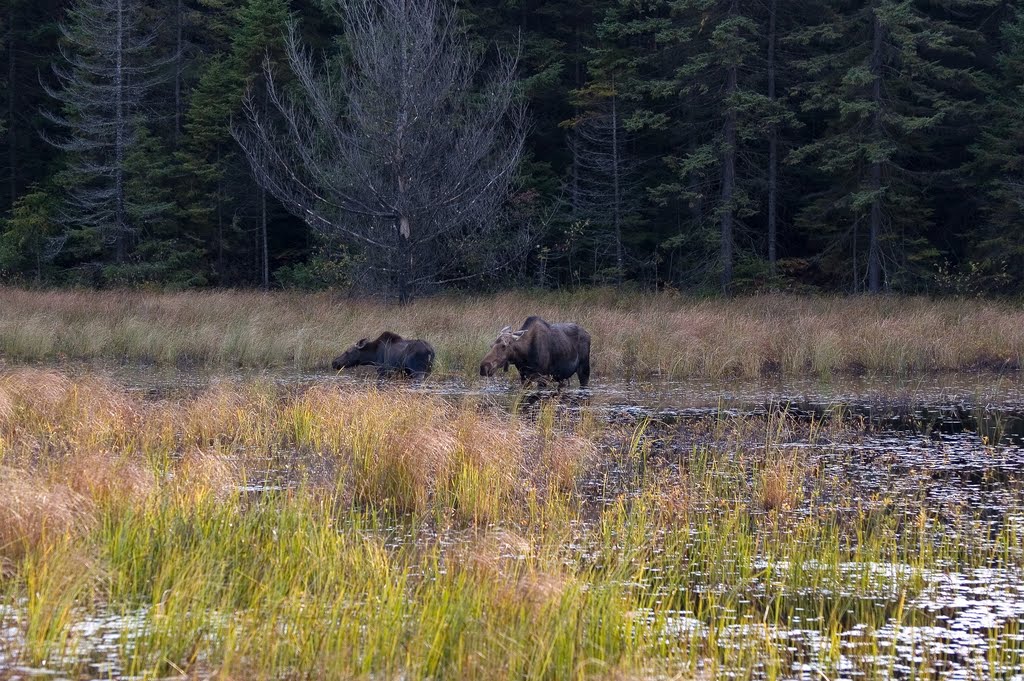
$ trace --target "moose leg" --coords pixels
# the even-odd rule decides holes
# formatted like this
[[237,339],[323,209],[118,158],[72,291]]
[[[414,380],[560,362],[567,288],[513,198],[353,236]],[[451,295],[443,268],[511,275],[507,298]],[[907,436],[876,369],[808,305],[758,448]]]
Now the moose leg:
[[581,358],[577,372],[581,388],[588,386],[590,375],[590,361],[589,356]]

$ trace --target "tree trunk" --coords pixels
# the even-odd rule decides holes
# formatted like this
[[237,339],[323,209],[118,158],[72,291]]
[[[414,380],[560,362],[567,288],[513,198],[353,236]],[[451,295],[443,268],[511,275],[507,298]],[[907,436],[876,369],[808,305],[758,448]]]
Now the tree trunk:
[[[776,273],[777,255],[777,226],[776,222],[777,202],[777,158],[778,132],[776,123],[772,122],[769,131],[769,141],[767,203],[767,244],[769,268],[770,273],[773,277]],[[769,8],[768,63],[768,96],[770,104],[773,108],[776,100],[776,68],[775,64],[776,52],[776,18],[777,0],[771,0]]]
[[174,148],[178,147],[180,135],[180,125],[182,108],[181,103],[181,76],[183,29],[183,0],[177,0],[176,7],[176,52],[174,58],[175,73],[174,78],[174,114],[172,143]]
[[8,125],[6,133],[8,152],[9,180],[9,208],[13,209],[17,196],[17,163],[15,107],[16,62],[15,29],[15,0],[8,0],[8,62],[7,85]]
[[267,220],[266,197],[266,191],[262,186],[260,192],[261,214],[261,278],[263,291],[269,290],[269,261]]
[[410,240],[410,225],[408,217],[401,216],[396,226],[398,230],[399,250],[398,286],[399,302],[405,304],[411,301],[410,278],[412,270],[412,252]]
[[397,192],[397,202],[400,213],[396,224],[400,255],[399,266],[399,300],[402,305],[411,301],[410,281],[413,271],[412,267],[411,230],[410,218],[405,212],[407,208],[407,192],[405,166],[405,138],[406,128],[410,119],[407,48],[406,41],[411,37],[403,32],[401,37],[400,68],[396,117],[394,166]]
[[855,220],[853,225],[852,244],[852,251],[853,293],[860,293],[860,274],[858,262],[859,246],[859,220]]
[[[868,262],[868,292],[877,294],[881,289],[880,235],[882,227],[882,161],[876,158],[870,165],[870,187],[874,195],[871,205]],[[881,116],[882,98],[881,94],[882,74],[882,49],[884,29],[876,6],[874,13],[873,44],[871,58],[871,70],[873,77],[872,89],[874,109],[872,127],[874,141],[880,141],[883,134]]]
[[[735,165],[737,126],[737,114],[733,103],[728,101],[723,132],[723,146],[721,200],[721,242],[720,246],[721,272],[721,289],[723,294],[728,294],[731,286],[733,270],[733,201],[735,186]],[[737,66],[729,67],[726,94],[727,101],[736,93],[737,86]]]
[[[269,255],[267,221],[266,208],[266,190],[264,184],[260,182],[260,196],[261,218],[260,228],[261,242],[260,260],[261,266],[261,285],[264,291],[269,290]],[[263,98],[264,108],[269,100],[269,88],[264,84],[263,91]]]
[[115,109],[115,166],[114,173],[116,205],[115,245],[116,263],[123,264],[125,257],[126,208],[124,175],[123,171],[127,141],[126,136],[126,121],[124,102],[125,79],[124,72],[124,15],[123,0],[118,0],[116,5],[117,15],[117,26],[115,38],[115,60],[114,93],[116,102]]
[[617,97],[613,94],[611,99],[612,113],[612,170],[613,192],[613,223],[615,243],[616,263],[616,282],[620,287],[623,281],[624,263],[621,222],[620,155],[618,133]]
[[217,268],[220,285],[224,285],[226,279],[224,253],[223,216],[223,171],[221,167],[221,151],[219,143],[217,149],[217,173],[216,196],[217,228],[217,247],[218,251],[217,262]]

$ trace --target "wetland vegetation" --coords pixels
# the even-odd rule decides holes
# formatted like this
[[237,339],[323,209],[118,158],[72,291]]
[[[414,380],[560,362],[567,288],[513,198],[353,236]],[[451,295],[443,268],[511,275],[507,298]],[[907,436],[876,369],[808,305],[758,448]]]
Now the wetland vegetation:
[[400,306],[327,294],[231,292],[154,293],[122,291],[34,291],[0,287],[0,361],[52,361],[94,359],[212,368],[265,367],[327,370],[332,358],[354,341],[388,330],[429,341],[438,350],[434,376],[472,376],[499,330],[507,324],[516,327],[532,313],[553,321],[575,321],[593,336],[593,365],[595,378],[709,378],[775,375],[794,377],[868,373],[890,375],[971,370],[1018,371],[1024,361],[1024,310],[1012,303],[975,299],[937,300],[896,296],[857,298],[768,295],[727,300],[595,290],[564,294],[511,292],[496,295],[435,297]]
[[[0,667],[13,676],[251,678],[760,678],[1006,678],[1024,671],[1024,489],[1024,454],[1010,429],[944,435],[938,427],[899,433],[867,412],[834,405],[804,411],[773,399],[747,410],[707,393],[703,408],[650,408],[640,395],[593,391],[518,393],[501,383],[458,391],[450,384],[385,386],[313,375],[295,381],[270,373],[186,382],[174,371],[165,386],[143,386],[115,373],[17,367],[0,376]],[[1000,382],[1000,396],[943,389],[944,400],[1020,408],[1020,385],[1014,380]],[[682,391],[670,389],[665,404],[682,406]]]

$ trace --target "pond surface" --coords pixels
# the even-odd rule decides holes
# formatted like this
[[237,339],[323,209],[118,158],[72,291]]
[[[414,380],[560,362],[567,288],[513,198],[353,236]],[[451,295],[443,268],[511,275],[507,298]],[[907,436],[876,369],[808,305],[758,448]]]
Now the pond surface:
[[[522,391],[510,380],[469,381],[459,378],[440,378],[402,387],[500,412],[514,409],[528,418],[543,406],[570,420],[586,414],[626,431],[640,432],[648,445],[651,471],[664,476],[676,474],[697,446],[766,448],[765,430],[782,421],[772,445],[794,453],[842,490],[841,499],[859,507],[905,503],[907,515],[920,512],[921,503],[964,520],[978,536],[993,536],[1009,526],[1024,538],[1024,379],[976,375],[954,375],[904,379],[851,378],[827,382],[813,380],[749,381],[613,381],[596,378],[589,389]],[[719,647],[746,645],[745,640],[763,638],[792,652],[793,666],[782,670],[747,669],[742,676],[826,679],[817,660],[830,659],[842,678],[907,678],[926,659],[937,678],[960,679],[991,678],[1024,679],[1024,576],[1018,568],[920,569],[914,576],[920,583],[911,596],[879,586],[854,593],[791,594],[794,599],[835,598],[866,599],[885,609],[900,607],[914,612],[913,626],[888,625],[872,631],[853,621],[838,642],[822,639],[813,608],[784,622],[737,621],[716,635]],[[172,399],[198,393],[219,382],[263,380],[297,389],[320,384],[359,390],[380,385],[373,377],[272,371],[211,374],[104,366],[101,371],[123,386],[150,399]],[[93,618],[75,625],[79,654],[91,660],[96,677],[117,677],[117,654],[132,636],[133,622],[142,622],[141,612]],[[579,483],[597,505],[635,491],[636,466],[611,458]],[[659,624],[666,639],[709,635],[693,612],[681,611]],[[905,577],[911,566],[850,564],[843,569]],[[765,424],[752,435],[726,433],[734,422]],[[53,677],[46,670],[8,669],[9,678]],[[97,372],[96,366],[61,367],[71,375]],[[753,580],[747,597],[757,600],[764,585]],[[271,487],[289,483],[284,479],[264,481]],[[829,422],[846,424],[843,428],[828,429]]]

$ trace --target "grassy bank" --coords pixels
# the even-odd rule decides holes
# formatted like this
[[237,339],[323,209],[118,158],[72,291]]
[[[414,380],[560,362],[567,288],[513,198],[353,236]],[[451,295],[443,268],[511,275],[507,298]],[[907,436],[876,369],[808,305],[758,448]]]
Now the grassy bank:
[[597,377],[627,377],[657,374],[670,377],[751,377],[774,373],[793,376],[862,372],[901,374],[930,371],[1018,370],[1024,361],[1024,308],[1000,302],[889,297],[857,298],[766,296],[728,300],[705,300],[596,291],[567,294],[512,293],[468,298],[444,297],[420,300],[404,307],[322,294],[215,292],[156,294],[133,292],[26,291],[0,288],[0,358],[10,362],[55,360],[63,358],[208,365],[213,367],[256,366],[328,368],[330,359],[350,343],[386,329],[431,341],[438,353],[438,372],[472,375],[502,325],[518,325],[530,314],[580,323],[593,334],[593,363]]
[[[202,394],[177,400],[145,401],[100,378],[72,380],[58,373],[23,369],[0,376],[0,628],[0,668],[18,665],[78,675],[211,678],[603,679],[752,677],[774,678],[805,664],[826,679],[856,672],[864,678],[889,678],[893,669],[877,662],[887,649],[878,632],[939,625],[941,612],[911,605],[932,583],[959,571],[1024,569],[1019,523],[980,532],[968,509],[931,509],[923,499],[861,498],[786,443],[796,431],[812,442],[840,437],[844,424],[797,423],[780,416],[751,420],[712,420],[698,428],[705,443],[679,452],[678,466],[666,466],[657,431],[643,422],[612,427],[546,403],[530,413],[503,414],[400,390],[361,392],[226,382]],[[980,666],[1023,662],[1019,623],[992,623]],[[907,676],[928,677],[943,666],[947,654],[911,643]],[[778,635],[798,620],[803,642]]]

